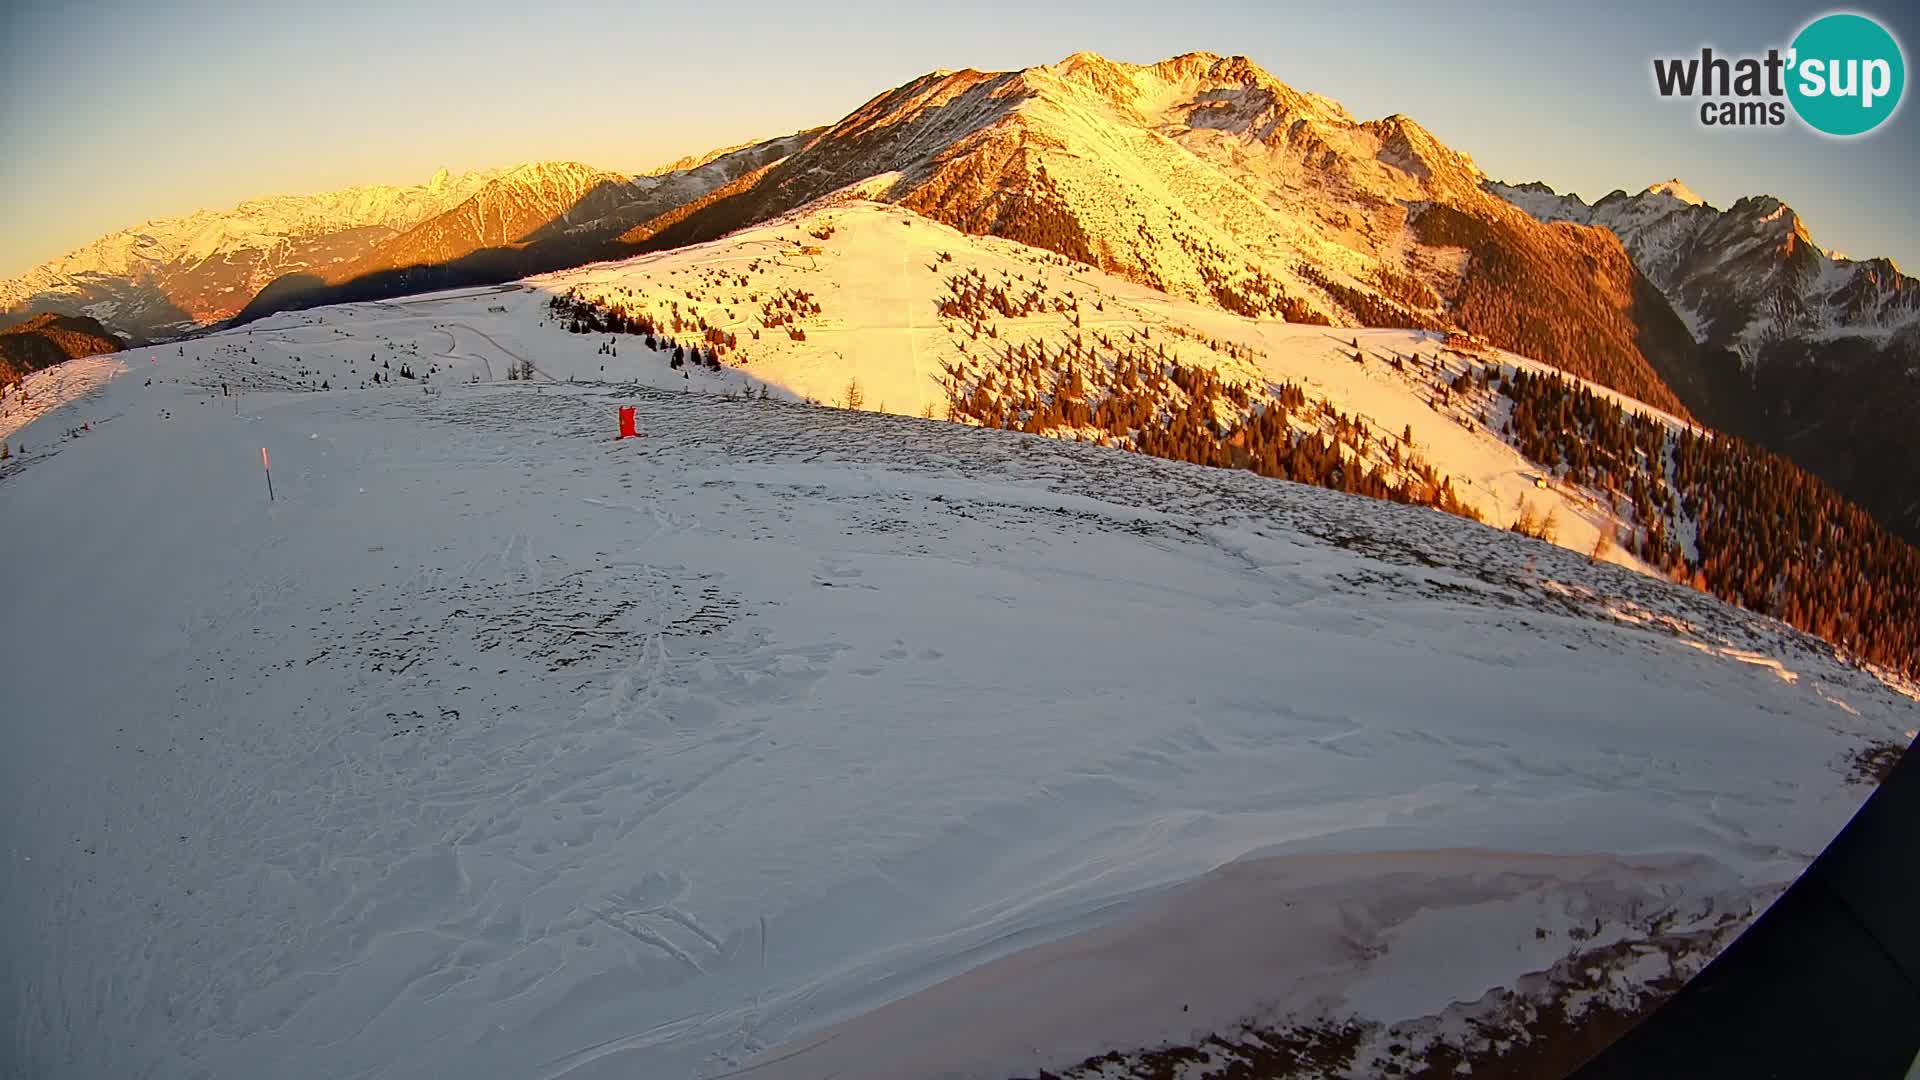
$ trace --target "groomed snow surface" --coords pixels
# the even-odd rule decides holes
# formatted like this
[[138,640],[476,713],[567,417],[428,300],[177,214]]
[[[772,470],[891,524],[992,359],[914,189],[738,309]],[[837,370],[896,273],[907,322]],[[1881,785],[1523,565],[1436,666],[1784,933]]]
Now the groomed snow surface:
[[[125,373],[15,433],[34,453],[0,472],[0,701],[0,900],[8,1073],[41,1077],[789,1077],[1009,1076],[1257,1019],[1328,1015],[1386,1022],[1435,1015],[1566,955],[1574,926],[1752,916],[1808,863],[1867,794],[1846,775],[1853,752],[1914,727],[1914,703],[1804,636],[1669,584],[1437,513],[1097,448],[926,421],[674,390],[464,381],[504,367],[506,345],[456,322],[507,293],[340,309],[123,357]],[[386,357],[404,323],[442,390],[220,393],[318,366],[323,338],[360,357],[382,317]],[[643,439],[611,441],[620,404],[638,404]]]

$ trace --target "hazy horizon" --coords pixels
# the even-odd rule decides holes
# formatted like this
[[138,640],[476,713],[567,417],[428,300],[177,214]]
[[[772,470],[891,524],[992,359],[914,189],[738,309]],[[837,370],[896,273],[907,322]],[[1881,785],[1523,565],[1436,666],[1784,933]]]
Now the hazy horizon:
[[[228,3],[189,4],[167,13],[121,3],[81,3],[0,13],[0,97],[13,152],[0,161],[0,276],[14,276],[122,228],[257,198],[372,184],[424,184],[440,167],[456,172],[568,159],[638,173],[689,155],[833,122],[875,95],[937,68],[1003,70],[1053,63],[1081,49],[1139,64],[1193,51],[1246,55],[1286,84],[1335,98],[1361,119],[1403,112],[1473,159],[1494,180],[1541,181],[1589,200],[1676,177],[1719,208],[1751,194],[1773,194],[1796,208],[1820,245],[1860,258],[1888,255],[1910,270],[1920,264],[1920,226],[1907,211],[1919,140],[1909,108],[1865,140],[1829,141],[1795,126],[1727,132],[1700,128],[1688,105],[1653,94],[1647,61],[1711,46],[1735,54],[1782,44],[1823,6],[1766,5],[1557,12],[1498,6],[1467,16],[1396,4],[1359,5],[1332,16],[1237,3],[1178,13],[1130,2],[1093,16],[1038,4],[972,4],[962,16],[938,5],[850,3],[830,24],[760,1],[707,12],[582,4],[543,18],[511,5],[382,7],[352,0],[320,10],[257,11]],[[1911,41],[1915,17],[1862,8]]]

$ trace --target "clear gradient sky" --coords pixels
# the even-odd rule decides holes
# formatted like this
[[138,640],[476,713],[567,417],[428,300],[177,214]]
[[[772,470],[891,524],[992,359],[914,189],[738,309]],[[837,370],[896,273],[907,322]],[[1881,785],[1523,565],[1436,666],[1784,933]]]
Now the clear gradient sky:
[[[555,157],[633,171],[698,151],[833,121],[875,94],[934,68],[1006,69],[1052,62],[1082,48],[1136,63],[1194,50],[1246,54],[1287,84],[1335,97],[1361,118],[1406,112],[1499,179],[1544,181],[1592,200],[1615,188],[1634,190],[1674,175],[1719,207],[1747,193],[1774,193],[1799,209],[1821,244],[1856,256],[1891,255],[1911,274],[1920,268],[1920,223],[1914,215],[1920,112],[1911,102],[1869,138],[1829,141],[1799,128],[1703,130],[1692,106],[1653,94],[1649,59],[1715,49],[1754,54],[1785,43],[1826,5],[1650,2],[1543,4],[1340,3],[1299,7],[1272,2],[1048,4],[1040,0],[802,4],[781,0],[656,3],[473,2],[465,4],[351,0],[169,3],[14,0],[0,7],[0,275],[12,275],[119,227],[251,197],[376,182],[420,183],[442,165],[458,171]],[[1891,28],[1914,63],[1920,23],[1911,5],[1856,6]]]

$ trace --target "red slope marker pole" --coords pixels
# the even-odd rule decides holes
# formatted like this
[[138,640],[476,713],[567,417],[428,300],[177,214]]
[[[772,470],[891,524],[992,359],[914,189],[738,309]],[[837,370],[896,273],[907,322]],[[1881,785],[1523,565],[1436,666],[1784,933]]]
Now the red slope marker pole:
[[262,446],[261,451],[263,466],[263,470],[265,471],[270,501],[274,501],[274,495],[271,480],[271,475],[270,466],[267,449]]

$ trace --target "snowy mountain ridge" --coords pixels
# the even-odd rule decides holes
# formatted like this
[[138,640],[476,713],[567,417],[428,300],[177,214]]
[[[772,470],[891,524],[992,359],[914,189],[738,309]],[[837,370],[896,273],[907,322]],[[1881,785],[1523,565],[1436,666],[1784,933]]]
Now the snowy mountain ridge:
[[285,276],[263,288],[234,317],[241,323],[278,310],[403,295],[484,282],[491,283],[615,256],[616,238],[626,231],[707,198],[785,158],[811,134],[802,132],[678,162],[648,175],[630,176],[575,162],[549,162],[519,167],[492,180],[463,202],[399,235],[368,245],[351,257],[311,272]]
[[1542,183],[1510,185],[1488,182],[1487,189],[1543,220],[1603,226],[1618,235],[1639,268],[1669,298],[1702,345],[1733,350],[1750,366],[1769,343],[1800,338],[1823,340],[1861,336],[1881,343],[1920,326],[1920,282],[1901,273],[1891,258],[1851,259],[1820,248],[1803,219],[1789,206],[1770,195],[1744,197],[1723,211],[1710,205],[1675,179],[1631,195],[1617,189],[1590,206],[1573,194],[1561,195]]
[[1078,53],[1055,64],[1004,72],[936,71],[880,94],[770,166],[622,236],[629,249],[655,250],[714,239],[844,192],[895,203],[966,232],[1012,239],[1243,317],[1332,325],[1467,330],[1678,413],[1685,408],[1667,392],[1636,340],[1631,266],[1616,242],[1592,231],[1546,226],[1482,190],[1479,167],[1404,115],[1359,122],[1330,98],[1294,91],[1246,58],[1195,52],[1144,66]]
[[684,156],[645,170],[636,175],[635,182],[641,182],[648,178],[662,178],[674,173],[690,173],[745,151],[760,147],[784,144],[790,147],[795,147],[818,133],[819,129],[809,129],[791,134],[770,139],[755,139]]
[[[1118,63],[1081,52],[1053,65],[996,73],[965,71],[930,74],[877,97],[825,131],[785,168],[768,177],[751,220],[761,220],[875,175],[899,177],[888,197],[920,212],[991,225],[980,215],[1018,213],[1016,201],[1049,203],[1067,217],[1062,227],[1081,232],[1094,264],[1196,299],[1209,297],[1205,254],[1190,244],[1168,245],[1140,222],[1194,230],[1206,241],[1241,249],[1278,229],[1296,245],[1293,257],[1331,272],[1365,269],[1367,254],[1347,235],[1316,229],[1314,209],[1342,193],[1325,189],[1287,200],[1281,184],[1326,180],[1357,186],[1374,198],[1434,199],[1449,192],[1477,196],[1478,169],[1403,116],[1361,124],[1329,98],[1293,91],[1245,58],[1193,52],[1148,66]],[[1310,297],[1307,310],[1348,319],[1352,316],[1287,264],[1277,270]],[[1221,202],[1206,197],[1206,187],[1221,187],[1222,173],[1235,178]],[[1257,205],[1234,202],[1252,194]]]
[[[634,220],[695,197],[736,176],[744,160],[760,160],[797,137],[788,135],[667,164],[642,176],[629,176],[576,162],[544,161],[456,174],[442,168],[425,184],[402,186],[375,184],[312,194],[253,198],[226,209],[205,209],[180,217],[155,219],[105,236],[0,284],[0,314],[50,312],[94,316],[114,329],[142,338],[170,337],[231,318],[276,280],[293,275],[327,277],[457,257],[479,248],[519,243],[538,230],[622,230]],[[624,212],[630,220],[602,224]]]
[[0,312],[54,311],[95,316],[112,327],[152,338],[228,317],[275,277],[339,257],[352,247],[340,239],[396,234],[456,206],[500,174],[493,172],[450,173],[443,169],[426,184],[407,186],[373,184],[308,195],[288,195],[251,199],[224,210],[205,209],[180,217],[154,219],[111,234],[0,283]]

